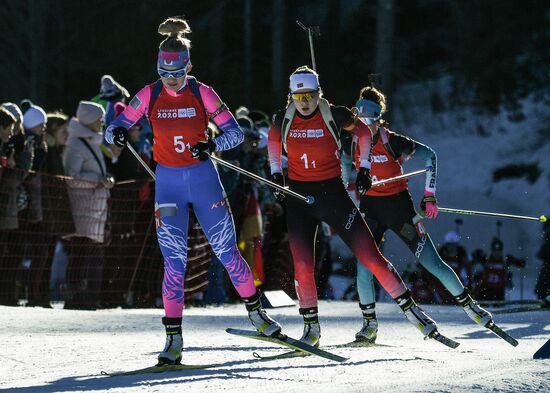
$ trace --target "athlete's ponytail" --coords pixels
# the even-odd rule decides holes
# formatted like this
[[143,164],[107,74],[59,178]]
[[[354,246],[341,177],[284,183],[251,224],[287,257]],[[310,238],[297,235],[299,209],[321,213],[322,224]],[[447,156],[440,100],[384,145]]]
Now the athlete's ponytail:
[[170,17],[163,21],[159,26],[158,33],[167,37],[159,44],[159,49],[169,52],[177,52],[191,48],[191,41],[186,36],[186,34],[190,33],[191,29],[187,21],[178,17]]

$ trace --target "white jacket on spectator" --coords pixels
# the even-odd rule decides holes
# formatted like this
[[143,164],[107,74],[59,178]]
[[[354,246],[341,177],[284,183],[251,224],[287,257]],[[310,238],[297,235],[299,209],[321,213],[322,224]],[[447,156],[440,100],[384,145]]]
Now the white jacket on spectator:
[[[76,230],[75,234],[66,237],[83,236],[98,242],[103,242],[105,235],[105,225],[107,218],[107,201],[110,195],[109,190],[103,187],[102,182],[106,175],[106,165],[100,147],[103,138],[103,134],[95,132],[81,123],[76,118],[72,118],[69,123],[68,130],[69,136],[65,150],[63,160],[66,175],[73,178],[67,181],[72,213]],[[84,139],[96,154],[97,160],[83,141]]]

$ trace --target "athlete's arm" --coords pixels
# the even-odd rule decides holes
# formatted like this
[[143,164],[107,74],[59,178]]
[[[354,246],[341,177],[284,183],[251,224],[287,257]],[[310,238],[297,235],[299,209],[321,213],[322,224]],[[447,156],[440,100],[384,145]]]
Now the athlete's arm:
[[149,103],[151,94],[149,85],[147,85],[136,94],[121,114],[117,117],[114,120],[106,129],[104,138],[107,143],[112,144],[114,143],[113,138],[113,130],[118,127],[122,127],[129,130],[137,121],[148,112]]
[[425,166],[427,170],[426,174],[426,178],[425,191],[435,194],[436,187],[437,165],[437,157],[435,152],[428,146],[418,142],[415,142],[415,150],[414,155],[425,160]]
[[271,174],[282,173],[282,162],[281,158],[282,152],[281,127],[282,121],[282,117],[280,112],[273,117],[273,123],[268,133],[268,142],[267,146],[270,165],[271,170]]
[[200,95],[208,115],[223,132],[224,133],[213,140],[216,146],[216,151],[223,151],[231,149],[241,144],[244,140],[244,133],[236,121],[232,113],[228,110],[227,106],[223,103],[215,91],[209,86],[199,83]]
[[437,169],[437,158],[435,152],[429,147],[419,142],[399,134],[394,133],[392,137],[390,138],[389,143],[393,151],[397,157],[403,155],[406,161],[413,156],[424,159],[426,170],[427,168],[426,177],[425,192],[435,194]]
[[341,106],[333,106],[331,109],[334,119],[338,126],[342,128],[342,130],[353,132],[358,138],[358,144],[360,152],[360,167],[370,169],[371,165],[372,134],[367,125],[355,115],[347,107]]

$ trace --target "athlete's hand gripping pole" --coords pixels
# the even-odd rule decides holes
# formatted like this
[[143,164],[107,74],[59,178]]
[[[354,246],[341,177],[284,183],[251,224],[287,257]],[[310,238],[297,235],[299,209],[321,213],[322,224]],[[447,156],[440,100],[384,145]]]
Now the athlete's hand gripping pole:
[[216,162],[222,165],[238,172],[253,179],[258,181],[287,194],[303,201],[310,205],[315,202],[314,196],[304,196],[291,190],[288,188],[275,183],[253,173],[247,171],[237,166],[232,164],[210,154],[210,158]]
[[149,166],[144,161],[131,145],[130,143],[126,143],[126,146],[135,157],[138,161],[145,169],[153,179],[153,180],[157,180],[155,174]]
[[[544,214],[539,217],[524,216],[507,214],[503,213],[498,213],[478,211],[466,210],[450,208],[438,207],[438,211],[440,212],[457,214],[474,215],[492,217],[497,217],[506,218],[527,220],[540,222],[544,223],[548,220]],[[415,215],[415,219],[420,216],[420,214]]]
[[420,170],[419,170],[408,173],[391,178],[379,180],[372,183],[372,187],[381,185],[397,181],[406,178],[421,174],[426,172],[427,169],[422,169]]

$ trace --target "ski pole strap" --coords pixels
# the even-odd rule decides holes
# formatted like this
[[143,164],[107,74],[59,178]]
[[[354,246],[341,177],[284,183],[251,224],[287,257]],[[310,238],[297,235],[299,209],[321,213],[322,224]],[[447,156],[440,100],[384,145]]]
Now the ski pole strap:
[[226,167],[236,171],[242,174],[276,189],[305,202],[308,204],[312,204],[316,201],[313,196],[304,196],[291,190],[288,188],[275,183],[253,173],[247,171],[237,166],[223,160],[213,155],[210,155],[210,158],[214,161]]
[[422,169],[420,170],[419,170],[401,175],[391,178],[379,180],[372,183],[372,186],[379,186],[384,184],[393,182],[406,178],[421,174],[426,172],[428,170],[426,169]]
[[438,207],[439,212],[459,214],[472,215],[486,216],[491,217],[498,217],[515,219],[519,219],[535,221],[545,223],[547,220],[546,216],[542,215],[539,217],[532,217],[528,216],[514,215],[502,213],[498,213],[478,211],[457,209],[452,208]]

